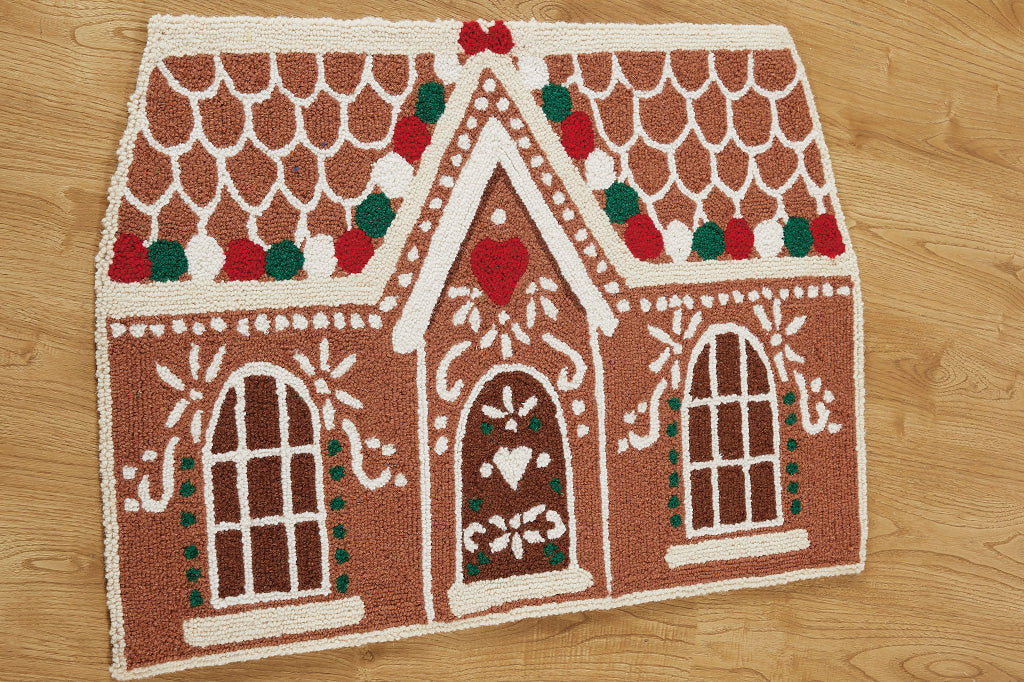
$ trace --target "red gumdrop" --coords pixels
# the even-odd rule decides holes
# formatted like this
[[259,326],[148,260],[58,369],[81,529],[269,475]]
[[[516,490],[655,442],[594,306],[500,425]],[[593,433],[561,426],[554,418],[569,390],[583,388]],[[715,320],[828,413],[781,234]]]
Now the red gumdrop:
[[834,216],[827,214],[822,214],[809,223],[815,249],[819,254],[834,258],[845,252],[845,245]]
[[590,119],[584,112],[573,112],[561,122],[561,143],[570,157],[576,159],[586,158],[594,149],[594,136],[593,127]]
[[398,121],[395,127],[394,136],[394,151],[410,163],[418,162],[425,149],[431,142],[431,135],[424,122],[416,116],[408,116]]
[[742,218],[734,218],[728,222],[724,235],[725,251],[734,259],[745,259],[749,257],[755,240],[754,235],[746,220]]
[[651,218],[642,214],[637,214],[628,219],[624,237],[625,242],[632,255],[641,260],[649,260],[657,257],[663,252],[664,244],[661,232],[656,228]]
[[351,274],[360,273],[374,253],[374,248],[371,238],[357,226],[343,233],[335,242],[335,254],[339,265],[342,269]]
[[486,49],[488,45],[488,36],[476,21],[467,21],[463,23],[458,42],[467,54],[474,55]]
[[149,259],[147,250],[138,236],[130,233],[122,233],[117,238],[114,245],[114,255],[108,270],[108,275],[111,280],[118,282],[136,282],[148,278],[151,272],[151,263]]
[[488,49],[497,54],[506,54],[511,50],[514,45],[511,33],[503,21],[498,19],[490,29],[487,35],[487,45]]
[[225,255],[224,271],[230,280],[241,281],[256,280],[264,273],[266,255],[263,249],[249,239],[235,239],[228,244]]

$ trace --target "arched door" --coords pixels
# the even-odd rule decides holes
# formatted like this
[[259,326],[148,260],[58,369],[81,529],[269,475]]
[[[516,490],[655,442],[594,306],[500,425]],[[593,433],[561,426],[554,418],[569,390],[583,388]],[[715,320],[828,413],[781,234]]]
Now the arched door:
[[203,455],[212,605],[218,607],[328,593],[327,547],[318,415],[304,384],[288,371],[268,363],[250,363],[236,370],[226,382],[215,404]]

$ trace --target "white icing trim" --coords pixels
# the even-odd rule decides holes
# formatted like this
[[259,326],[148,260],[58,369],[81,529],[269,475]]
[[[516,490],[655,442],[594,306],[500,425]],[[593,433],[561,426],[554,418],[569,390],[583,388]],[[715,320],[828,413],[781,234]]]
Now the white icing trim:
[[421,346],[416,350],[417,426],[419,450],[421,523],[421,539],[422,547],[421,554],[424,600],[427,622],[432,623],[435,618],[432,573],[432,542],[430,447],[430,436],[429,432],[426,357],[425,347]]
[[434,309],[441,298],[448,274],[463,244],[483,194],[495,170],[499,165],[505,170],[517,193],[535,222],[565,280],[581,302],[595,326],[610,336],[617,323],[614,314],[588,274],[574,246],[552,212],[538,187],[534,184],[529,171],[509,133],[497,119],[491,118],[486,123],[460,174],[441,217],[430,247],[424,259],[421,273],[394,329],[393,338],[395,350],[401,353],[411,352],[422,343]]
[[691,544],[670,546],[666,552],[665,559],[670,570],[686,565],[702,564],[712,561],[725,561],[743,558],[766,556],[804,550],[811,546],[806,528],[787,531],[761,534],[732,538],[718,538],[706,540]]
[[338,628],[357,624],[364,618],[364,604],[359,596],[327,601],[259,609],[227,614],[188,619],[183,622],[183,633],[186,644],[197,647],[205,647],[321,630]]
[[482,611],[505,603],[511,600],[542,598],[587,590],[594,582],[592,575],[587,571],[576,566],[564,569],[533,574],[512,576],[490,580],[482,580],[466,583],[457,582],[448,589],[449,605],[455,615],[459,617]]

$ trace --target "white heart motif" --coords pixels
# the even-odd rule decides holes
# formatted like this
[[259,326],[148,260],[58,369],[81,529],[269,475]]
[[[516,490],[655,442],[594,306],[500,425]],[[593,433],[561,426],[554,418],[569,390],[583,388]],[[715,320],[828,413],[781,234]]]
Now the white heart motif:
[[493,457],[493,461],[503,477],[512,489],[516,490],[533,456],[532,449],[525,446],[519,446],[510,451],[507,447],[500,447]]

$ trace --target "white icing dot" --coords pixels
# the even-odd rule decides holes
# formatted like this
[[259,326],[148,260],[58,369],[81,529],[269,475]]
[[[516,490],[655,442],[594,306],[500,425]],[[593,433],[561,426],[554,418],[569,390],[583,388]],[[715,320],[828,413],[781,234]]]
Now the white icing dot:
[[436,209],[440,209],[443,204],[442,198],[438,197],[434,197],[429,203],[429,208],[436,210]]
[[492,475],[493,471],[493,465],[489,462],[483,462],[480,467],[480,475],[484,478],[488,478]]
[[371,175],[371,183],[377,185],[388,197],[405,197],[413,178],[414,169],[406,160],[396,153],[390,152],[375,162]]
[[476,128],[478,124],[478,120],[473,116],[469,116],[466,122],[467,128],[471,130]]
[[404,474],[399,473],[394,476],[394,483],[396,487],[405,487],[408,481]]
[[225,261],[225,255],[214,238],[207,235],[196,234],[189,242],[185,250],[185,254],[188,262],[188,272],[194,281],[212,281],[220,271]]
[[518,142],[518,146],[523,149],[529,148],[531,143],[528,137],[523,137],[519,138]]
[[466,134],[461,134],[458,139],[457,143],[459,148],[464,150],[468,150],[470,146],[471,142],[469,136]]
[[482,111],[486,109],[488,105],[488,101],[486,97],[481,96],[477,98],[474,102],[475,108]]
[[334,242],[331,236],[326,234],[318,234],[307,239],[303,249],[304,261],[304,267],[309,278],[314,279],[325,279],[330,277],[334,272],[337,266],[337,259],[335,253]]
[[552,200],[556,205],[560,205],[564,203],[566,198],[563,192],[559,191],[555,191],[552,196]]
[[502,97],[497,101],[496,105],[499,111],[503,112],[508,110],[510,102],[507,98]]
[[754,229],[754,247],[760,257],[765,258],[774,257],[779,254],[783,246],[784,240],[783,227],[777,222],[773,220],[769,220],[758,224]]
[[499,208],[495,209],[491,216],[491,221],[495,224],[500,225],[506,223],[507,215],[504,209]]
[[562,216],[563,220],[570,221],[576,216],[573,210],[568,208],[563,211]]
[[551,457],[549,453],[545,452],[542,452],[537,455],[536,466],[539,468],[544,468],[548,466],[551,461]]
[[512,118],[510,121],[510,127],[514,130],[518,130],[522,128],[524,124],[522,120],[518,118]]
[[610,155],[603,151],[599,150],[595,150],[588,155],[585,161],[584,165],[586,176],[588,186],[592,189],[597,190],[606,190],[615,180],[614,161]]
[[667,225],[663,234],[666,251],[674,262],[685,262],[691,253],[692,243],[692,232],[681,222],[677,220],[673,220]]
[[496,87],[496,81],[492,78],[487,78],[483,84],[483,89],[487,92],[493,92]]

